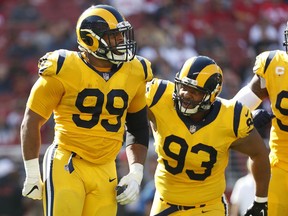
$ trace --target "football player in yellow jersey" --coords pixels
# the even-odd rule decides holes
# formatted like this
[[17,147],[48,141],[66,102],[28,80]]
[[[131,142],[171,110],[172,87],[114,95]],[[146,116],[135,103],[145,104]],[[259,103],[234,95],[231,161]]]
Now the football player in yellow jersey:
[[246,105],[253,110],[257,108],[264,99],[268,98],[271,104],[272,116],[261,110],[257,110],[258,115],[256,115],[254,119],[258,118],[260,122],[270,120],[269,116],[273,117],[271,126],[269,144],[270,148],[271,178],[268,195],[268,214],[272,216],[281,216],[288,215],[288,144],[288,26],[284,33],[285,37],[284,45],[286,48],[286,52],[281,50],[267,51],[261,53],[257,56],[253,70],[255,74],[249,83],[239,91],[234,98]]
[[[155,141],[155,148],[158,155],[158,164],[155,174],[155,181],[156,191],[151,211],[151,216],[179,215],[183,216],[194,215],[220,216],[229,215],[224,193],[226,185],[225,180],[225,171],[229,158],[229,150],[232,149],[248,155],[252,160],[252,173],[256,182],[256,200],[252,209],[256,211],[253,216],[267,215],[267,205],[266,200],[270,176],[270,168],[267,148],[264,142],[253,125],[252,117],[249,109],[238,102],[217,97],[221,90],[223,77],[221,69],[211,58],[204,56],[197,56],[187,60],[175,78],[175,83],[155,78],[146,85],[146,100],[149,109],[148,113]],[[261,203],[264,199],[266,203]]]
[[[110,216],[116,215],[117,209],[117,202],[123,205],[132,202],[137,198],[143,175],[143,164],[146,157],[149,133],[145,95],[146,82],[152,79],[152,73],[149,61],[139,56],[135,56],[136,48],[136,43],[133,38],[133,29],[129,22],[113,7],[106,5],[97,5],[89,8],[82,13],[77,22],[76,31],[80,52],[61,50],[47,53],[39,62],[39,78],[32,88],[28,101],[21,129],[21,141],[26,177],[22,194],[27,197],[34,199],[43,199],[44,210],[45,216],[97,216],[101,215]],[[46,151],[43,162],[43,184],[39,169],[40,129],[53,112],[55,123],[55,136],[53,144]],[[118,182],[115,161],[117,155],[121,149],[125,132],[127,126],[126,149],[130,172]],[[116,187],[120,189],[116,195]]]

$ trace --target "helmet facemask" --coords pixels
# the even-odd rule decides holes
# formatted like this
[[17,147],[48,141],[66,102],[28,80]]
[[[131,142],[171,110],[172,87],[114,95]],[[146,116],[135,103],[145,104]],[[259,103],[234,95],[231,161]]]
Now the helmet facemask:
[[[122,62],[125,62],[130,61],[134,58],[136,51],[136,43],[134,39],[134,33],[133,28],[128,21],[125,21],[117,24],[117,29],[104,32],[104,37],[106,34],[107,38],[106,43],[100,44],[99,50],[100,52],[102,48],[105,52],[105,55],[107,59],[115,64]],[[117,33],[118,35],[120,31],[123,37],[123,43],[114,45],[117,40]]]
[[[175,104],[176,109],[182,113],[184,115],[188,116],[192,114],[194,114],[200,111],[205,111],[210,109],[211,105],[210,99],[212,94],[208,91],[206,91],[202,88],[197,86],[198,85],[191,84],[194,82],[195,84],[195,80],[190,79],[186,77],[183,79],[175,78],[175,90],[173,95],[173,99]],[[200,102],[196,101],[190,100],[188,104],[187,105],[187,99],[182,98],[180,95],[180,89],[184,86],[182,85],[194,88],[199,91],[203,92],[203,97],[201,101]],[[189,108],[187,107],[191,106],[194,108]],[[186,103],[185,105],[182,104]]]

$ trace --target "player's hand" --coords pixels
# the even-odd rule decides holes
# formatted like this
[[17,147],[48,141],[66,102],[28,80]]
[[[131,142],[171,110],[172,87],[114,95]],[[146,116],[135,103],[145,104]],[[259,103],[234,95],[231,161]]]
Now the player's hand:
[[37,200],[41,200],[42,199],[43,185],[43,181],[42,183],[40,172],[38,158],[35,158],[35,159],[24,161],[24,166],[26,174],[26,179],[25,177],[24,185],[22,191],[22,195],[29,198]]
[[29,198],[34,199],[41,200],[42,198],[42,190],[43,184],[41,179],[39,178],[28,178],[26,177],[24,184],[23,190],[22,191],[22,195]]
[[254,201],[253,205],[247,210],[244,216],[267,216],[268,205],[267,202],[261,203],[257,203],[259,202]]
[[252,112],[252,113],[254,125],[256,129],[264,127],[268,124],[270,123],[272,118],[275,117],[274,115],[268,112],[264,109],[257,109],[253,111]]
[[143,165],[138,163],[137,163],[130,165],[130,170],[129,174],[123,177],[120,181],[117,187],[116,186],[117,194],[116,199],[119,204],[124,205],[128,204],[135,201],[139,195],[141,182],[143,177]]

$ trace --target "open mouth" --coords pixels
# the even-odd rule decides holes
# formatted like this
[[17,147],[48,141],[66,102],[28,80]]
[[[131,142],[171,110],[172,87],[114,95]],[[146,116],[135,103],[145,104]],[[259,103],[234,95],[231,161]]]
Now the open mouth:
[[190,99],[186,99],[182,98],[181,101],[181,106],[187,109],[192,109],[196,107],[200,102],[194,101]]
[[181,103],[183,107],[188,108],[193,108],[193,106],[192,103],[193,105],[192,101],[188,100],[186,100],[182,99]]

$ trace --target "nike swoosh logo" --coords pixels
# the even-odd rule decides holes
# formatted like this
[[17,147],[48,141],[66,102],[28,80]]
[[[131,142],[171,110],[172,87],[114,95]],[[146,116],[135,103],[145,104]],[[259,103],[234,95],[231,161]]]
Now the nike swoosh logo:
[[111,182],[115,180],[117,178],[110,179],[109,177],[109,182]]
[[202,210],[202,213],[206,213],[210,211],[206,211]]
[[36,185],[25,195],[27,196],[33,192],[33,191],[37,189],[38,191],[39,189],[37,185]]

